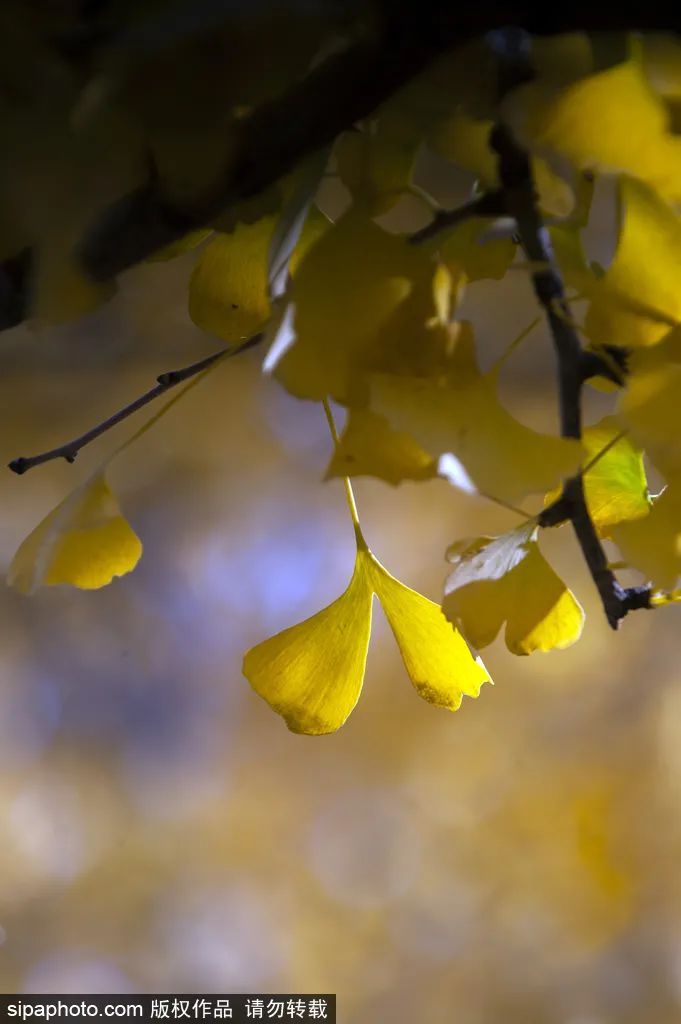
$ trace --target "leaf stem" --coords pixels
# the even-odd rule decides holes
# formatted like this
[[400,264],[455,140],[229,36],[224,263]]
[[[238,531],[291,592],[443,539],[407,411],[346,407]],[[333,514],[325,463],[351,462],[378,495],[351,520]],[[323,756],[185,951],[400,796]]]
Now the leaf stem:
[[537,316],[515,339],[514,338],[489,369],[488,373],[494,373],[499,370],[516,350],[526,339],[542,321],[542,316]]
[[[366,547],[366,543],[362,534],[354,492],[349,477],[345,476],[343,479],[348,507],[358,543]],[[339,438],[335,423],[328,399],[324,398],[322,403],[326,418],[333,441],[336,446],[339,444]]]

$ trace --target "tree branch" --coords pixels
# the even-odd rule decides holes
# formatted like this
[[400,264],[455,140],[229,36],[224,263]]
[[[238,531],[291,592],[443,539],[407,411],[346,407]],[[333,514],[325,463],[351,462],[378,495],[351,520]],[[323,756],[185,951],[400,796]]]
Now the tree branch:
[[[584,381],[594,370],[592,355],[584,352],[572,322],[562,280],[554,258],[549,235],[538,209],[528,153],[518,145],[504,126],[497,126],[492,133],[491,144],[499,157],[499,172],[509,214],[515,218],[521,243],[528,258],[537,268],[532,275],[535,293],[545,312],[553,339],[558,365],[561,435],[567,438],[582,439],[581,392]],[[586,505],[583,478],[580,472],[565,482],[562,496],[552,507],[553,515],[561,517],[556,521],[570,520],[602,602],[609,623],[614,630],[631,609],[649,606],[649,587],[624,588],[620,585],[611,569]],[[547,509],[543,519],[545,525],[552,520]]]
[[516,24],[533,34],[596,30],[629,31],[637,29],[678,30],[673,15],[661,4],[635,5],[623,1],[610,9],[581,1],[563,9],[548,4],[533,8],[525,4],[492,3],[461,5],[442,0],[403,0],[398,4],[383,0],[377,4],[377,28],[343,51],[327,58],[296,85],[234,125],[236,153],[211,192],[191,207],[180,207],[163,193],[163,182],[152,180],[111,206],[92,227],[79,250],[84,269],[94,280],[106,280],[197,228],[204,227],[224,211],[256,195],[280,179],[308,155],[331,143],[339,133],[369,114],[447,50],[506,25]]
[[484,194],[459,207],[454,209],[438,211],[431,222],[409,236],[409,243],[414,244],[421,244],[430,240],[440,233],[456,226],[463,221],[475,217],[496,217],[503,216],[506,212],[504,197],[502,190],[495,190]]
[[83,448],[151,402],[184,381],[197,375],[221,359],[231,357],[257,345],[263,338],[263,334],[256,334],[238,347],[226,347],[200,360],[185,367],[160,374],[157,379],[157,384],[109,417],[78,437],[58,447],[33,456],[16,458],[8,464],[9,468],[18,475],[22,475],[34,467],[56,459],[63,458],[72,464]]
[[[222,349],[200,361],[183,368],[163,373],[158,376],[156,385],[80,436],[56,448],[28,457],[17,457],[8,464],[11,470],[20,475],[39,465],[61,458],[73,463],[80,450],[179,383],[197,374],[228,354],[232,356],[254,347],[262,341],[264,335],[260,332],[238,347]],[[431,223],[408,237],[409,244],[419,244],[435,236],[440,232],[472,216],[489,216],[498,214],[502,211],[500,193],[490,192],[456,209],[437,214]]]

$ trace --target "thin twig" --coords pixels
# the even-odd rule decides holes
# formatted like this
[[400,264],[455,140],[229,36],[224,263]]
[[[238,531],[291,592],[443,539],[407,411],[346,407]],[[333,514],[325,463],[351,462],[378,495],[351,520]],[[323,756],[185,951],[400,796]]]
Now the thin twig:
[[182,382],[197,375],[221,359],[231,357],[257,345],[263,338],[263,334],[256,334],[240,346],[226,347],[200,360],[185,367],[160,374],[157,379],[157,384],[109,417],[78,437],[58,447],[33,456],[16,458],[9,463],[9,468],[19,476],[37,466],[56,459],[63,458],[70,463],[74,462],[78,454],[83,448],[151,402]]
[[[170,388],[197,374],[223,357],[235,355],[259,344],[263,337],[262,333],[254,336],[238,347],[224,348],[200,361],[183,368],[163,373],[158,376],[156,385],[80,436],[51,450],[28,457],[17,457],[9,463],[9,469],[20,475],[39,465],[60,458],[72,463],[81,449],[92,442],[146,405],[162,395]],[[490,215],[500,205],[497,193],[489,193],[457,209],[437,214],[431,223],[408,237],[410,244],[416,244],[428,240],[447,228],[472,216]]]
[[[592,361],[586,359],[566,301],[563,282],[554,258],[549,236],[538,209],[529,157],[504,126],[496,126],[491,137],[491,143],[499,158],[499,173],[510,215],[515,219],[522,246],[528,258],[535,266],[532,276],[535,293],[544,310],[552,335],[558,363],[561,433],[564,438],[582,439],[581,391],[588,372],[593,368]],[[599,592],[609,624],[614,630],[631,609],[649,606],[650,590],[646,587],[625,588],[620,585],[611,569],[586,505],[582,472],[566,480],[558,507],[571,522],[590,572]]]
[[408,237],[411,244],[421,244],[432,239],[442,232],[452,228],[466,220],[474,217],[501,216],[506,212],[502,193],[498,191],[490,191],[454,209],[438,211],[430,223]]

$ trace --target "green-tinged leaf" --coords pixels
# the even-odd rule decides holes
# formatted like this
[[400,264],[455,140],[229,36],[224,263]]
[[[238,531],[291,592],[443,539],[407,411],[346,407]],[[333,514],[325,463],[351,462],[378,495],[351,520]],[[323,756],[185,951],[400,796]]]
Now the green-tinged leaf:
[[[650,503],[642,449],[627,435],[622,436],[621,423],[614,417],[607,417],[583,432],[582,440],[585,450],[584,467],[588,467],[584,475],[584,487],[587,507],[592,521],[601,536],[608,537],[613,527],[621,523],[641,518],[649,513]],[[545,504],[549,504],[560,496],[561,487],[546,495]]]

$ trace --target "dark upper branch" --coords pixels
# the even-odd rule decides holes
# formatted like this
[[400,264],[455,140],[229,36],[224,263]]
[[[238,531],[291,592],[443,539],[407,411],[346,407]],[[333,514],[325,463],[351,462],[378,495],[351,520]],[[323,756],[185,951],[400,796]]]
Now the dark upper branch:
[[530,6],[495,3],[459,5],[447,0],[403,0],[398,4],[383,0],[377,5],[379,28],[344,51],[330,57],[275,101],[263,105],[237,125],[236,154],[212,192],[190,208],[181,208],[164,197],[162,183],[152,180],[106,210],[82,243],[80,254],[84,269],[96,280],[106,280],[195,228],[201,227],[229,208],[261,192],[298,164],[302,158],[331,142],[342,131],[369,114],[444,51],[509,23],[523,26],[529,33],[548,34],[577,30],[677,29],[671,13],[660,4],[638,5],[622,3],[607,8],[583,2],[559,8],[554,5]]
[[[528,258],[537,268],[532,275],[535,292],[545,311],[552,335],[558,363],[559,395],[561,432],[564,437],[580,439],[582,430],[581,393],[584,380],[592,369],[590,355],[584,352],[570,316],[562,280],[554,259],[549,236],[538,209],[528,154],[518,145],[505,127],[499,125],[492,133],[491,143],[499,158],[499,173],[509,213],[516,221],[519,237]],[[615,629],[631,609],[649,606],[649,587],[622,588],[609,566],[607,558],[586,506],[583,478],[580,473],[565,482],[562,496],[553,508],[553,517],[547,509],[542,522],[570,520],[593,579],[598,589],[609,624]]]

